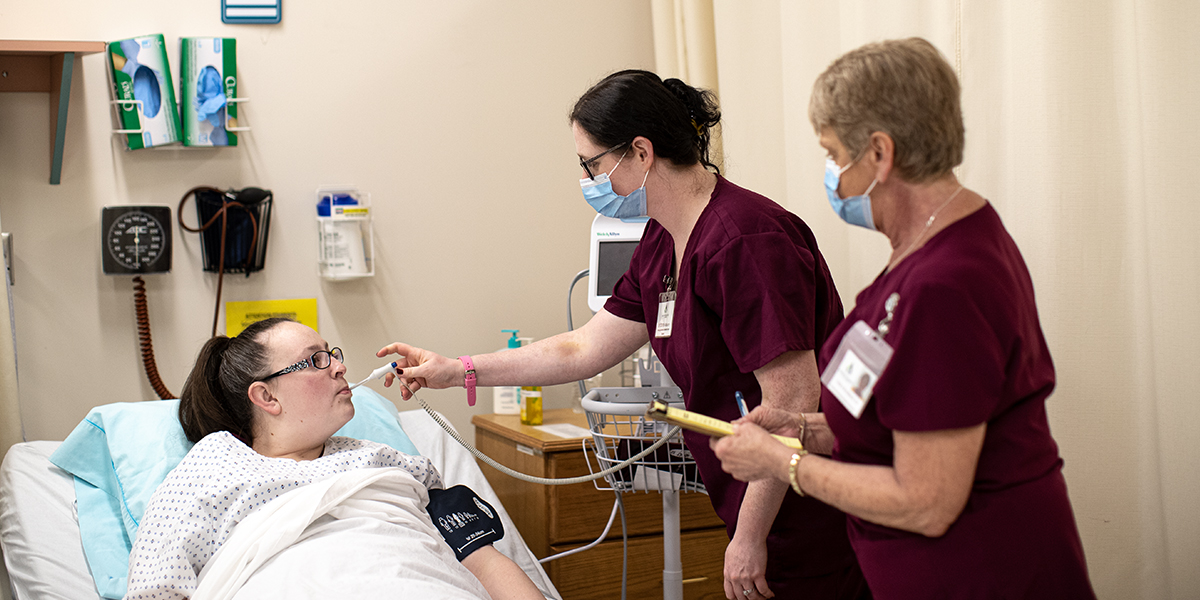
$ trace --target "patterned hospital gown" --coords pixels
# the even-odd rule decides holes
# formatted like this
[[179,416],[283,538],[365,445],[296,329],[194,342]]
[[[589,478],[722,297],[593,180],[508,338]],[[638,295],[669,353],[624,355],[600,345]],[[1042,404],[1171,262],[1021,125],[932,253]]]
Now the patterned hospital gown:
[[241,520],[268,502],[285,493],[343,472],[366,468],[397,467],[405,470],[428,489],[442,488],[441,477],[428,458],[403,454],[383,444],[335,436],[326,443],[324,455],[310,462],[262,456],[227,432],[215,432],[199,441],[156,490],[150,501],[140,524],[131,556],[126,600],[164,600],[189,598],[196,589],[199,573]]

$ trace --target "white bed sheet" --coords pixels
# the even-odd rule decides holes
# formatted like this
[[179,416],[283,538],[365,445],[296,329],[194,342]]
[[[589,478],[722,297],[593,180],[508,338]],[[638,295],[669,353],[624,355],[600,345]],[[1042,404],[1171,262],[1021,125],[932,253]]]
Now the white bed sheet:
[[36,441],[14,445],[7,454],[0,469],[0,541],[15,600],[67,600],[99,598],[86,563],[76,517],[73,477],[50,463],[48,459],[61,442]]
[[[73,478],[47,460],[61,442],[36,441],[17,444],[10,449],[0,468],[0,547],[12,586],[13,600],[64,600],[99,599],[84,556],[76,517]],[[422,455],[430,458],[441,472],[446,488],[460,483],[469,486],[497,509],[505,528],[505,537],[495,547],[516,562],[549,598],[561,598],[478,467],[473,456],[452,439],[422,409],[400,412],[400,423]]]

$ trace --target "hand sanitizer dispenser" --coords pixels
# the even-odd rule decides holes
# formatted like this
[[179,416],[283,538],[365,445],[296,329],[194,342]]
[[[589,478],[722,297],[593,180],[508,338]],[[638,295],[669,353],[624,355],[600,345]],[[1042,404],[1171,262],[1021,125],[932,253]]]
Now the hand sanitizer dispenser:
[[[519,395],[520,388],[516,386],[494,386],[493,391],[493,410],[495,414],[510,415],[520,415]],[[512,333],[505,347],[496,351],[503,351],[520,347],[521,343],[517,336],[518,330],[512,330],[504,329],[503,333]]]

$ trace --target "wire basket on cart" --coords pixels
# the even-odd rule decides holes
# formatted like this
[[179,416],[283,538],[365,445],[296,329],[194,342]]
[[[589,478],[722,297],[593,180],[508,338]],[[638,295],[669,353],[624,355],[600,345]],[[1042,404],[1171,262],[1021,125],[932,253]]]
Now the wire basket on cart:
[[[654,388],[593,388],[582,400],[592,436],[594,453],[600,470],[612,467],[647,449],[670,432],[672,426],[666,422],[653,420],[645,416],[647,405],[653,400],[663,400],[674,406],[683,407],[682,393],[677,387],[658,387]],[[685,445],[681,435],[677,434],[650,454],[622,469],[593,482],[597,489],[624,492],[680,491],[706,493],[693,457]],[[592,473],[592,464],[589,458],[588,467]]]

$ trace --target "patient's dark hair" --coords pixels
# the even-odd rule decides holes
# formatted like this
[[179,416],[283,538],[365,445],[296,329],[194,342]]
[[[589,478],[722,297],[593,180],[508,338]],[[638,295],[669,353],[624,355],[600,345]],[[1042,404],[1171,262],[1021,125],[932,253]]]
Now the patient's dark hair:
[[280,323],[292,321],[286,318],[271,318],[253,323],[235,337],[217,336],[209,340],[202,348],[180,395],[179,420],[188,439],[194,444],[212,432],[228,431],[250,447],[253,443],[252,406],[247,393],[250,385],[269,374],[269,350],[263,341],[264,334]]
[[664,80],[652,72],[641,70],[624,70],[610,75],[593,86],[578,99],[569,116],[570,122],[579,124],[595,143],[605,149],[629,143],[637,136],[644,136],[653,143],[656,156],[664,158],[679,166],[689,166],[699,163],[719,173],[718,167],[709,159],[710,131],[719,123],[721,117],[716,96],[711,91],[693,87],[674,77]]

